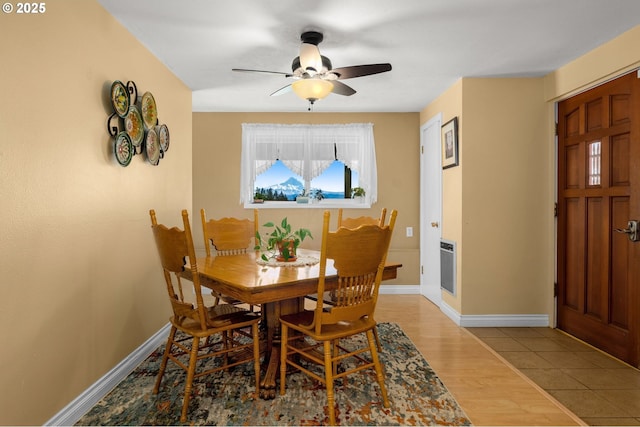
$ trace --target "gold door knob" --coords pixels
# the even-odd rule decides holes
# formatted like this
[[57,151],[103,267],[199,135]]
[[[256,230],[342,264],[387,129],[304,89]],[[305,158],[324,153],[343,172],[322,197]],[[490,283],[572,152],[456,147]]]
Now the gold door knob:
[[437,222],[431,222],[431,226],[434,228],[438,228],[439,227],[439,223]]

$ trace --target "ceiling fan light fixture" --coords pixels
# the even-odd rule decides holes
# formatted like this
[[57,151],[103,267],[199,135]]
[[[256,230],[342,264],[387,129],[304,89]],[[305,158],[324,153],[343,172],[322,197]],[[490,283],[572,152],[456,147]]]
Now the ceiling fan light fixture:
[[292,87],[293,91],[302,99],[310,101],[311,103],[324,98],[332,92],[334,86],[331,81],[315,78],[309,78],[307,79],[301,79],[293,82]]

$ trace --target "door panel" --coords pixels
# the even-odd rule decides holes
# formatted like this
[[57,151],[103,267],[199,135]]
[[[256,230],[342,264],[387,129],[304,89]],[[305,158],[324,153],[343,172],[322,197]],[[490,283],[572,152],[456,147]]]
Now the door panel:
[[421,195],[420,252],[421,264],[420,285],[421,293],[439,307],[442,299],[441,293],[440,244],[441,230],[440,226],[442,211],[441,155],[440,132],[442,119],[441,114],[437,114],[421,127],[421,156],[420,181]]
[[632,73],[558,103],[558,327],[635,366],[639,366],[640,304],[640,243],[630,241],[627,234],[616,233],[614,229],[627,228],[627,221],[640,219],[640,84],[636,73]]

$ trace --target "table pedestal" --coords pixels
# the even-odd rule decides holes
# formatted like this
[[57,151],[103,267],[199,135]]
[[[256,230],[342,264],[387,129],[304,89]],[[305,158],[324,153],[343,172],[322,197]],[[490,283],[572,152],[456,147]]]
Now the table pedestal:
[[280,358],[280,324],[279,319],[281,315],[297,313],[304,310],[304,296],[295,298],[262,304],[263,318],[267,326],[267,333],[266,352],[264,364],[264,368],[265,372],[261,380],[260,397],[265,400],[274,399],[276,395],[276,380],[279,376]]

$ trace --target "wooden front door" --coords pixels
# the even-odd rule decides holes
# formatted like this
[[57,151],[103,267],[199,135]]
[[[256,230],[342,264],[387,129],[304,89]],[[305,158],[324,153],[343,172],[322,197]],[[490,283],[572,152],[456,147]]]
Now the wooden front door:
[[558,108],[558,327],[563,330],[635,366],[639,367],[640,303],[640,242],[631,242],[627,234],[616,232],[615,229],[627,229],[628,220],[640,220],[640,78],[633,72],[559,103]]

